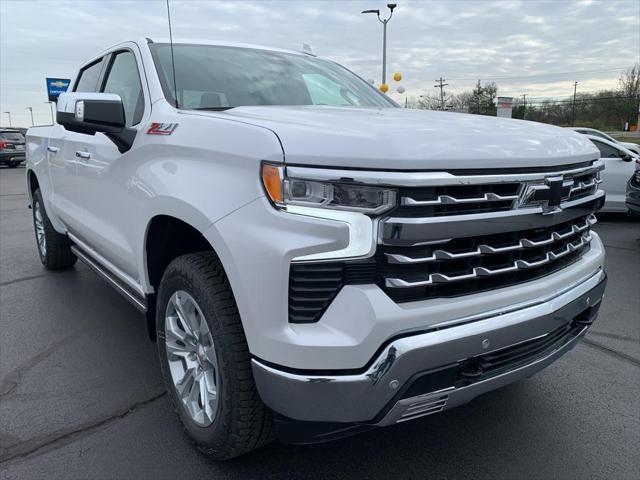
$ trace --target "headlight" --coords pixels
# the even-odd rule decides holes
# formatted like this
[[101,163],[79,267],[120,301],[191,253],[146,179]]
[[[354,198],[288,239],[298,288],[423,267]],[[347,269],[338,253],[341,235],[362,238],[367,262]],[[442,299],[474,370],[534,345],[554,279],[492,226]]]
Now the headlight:
[[270,164],[262,164],[262,178],[265,189],[273,203],[280,208],[285,208],[289,205],[338,210],[363,213],[369,215],[378,215],[392,209],[396,203],[396,194],[395,190],[385,188],[345,183],[322,182],[286,177],[284,173],[284,167]]
[[277,208],[293,214],[319,218],[345,223],[349,228],[349,241],[346,247],[336,250],[313,253],[296,257],[292,261],[323,261],[339,259],[365,258],[375,254],[377,242],[377,216],[395,207],[397,194],[395,190],[387,188],[339,182],[327,182],[286,177],[284,166],[265,163],[262,166],[261,178],[267,195]]

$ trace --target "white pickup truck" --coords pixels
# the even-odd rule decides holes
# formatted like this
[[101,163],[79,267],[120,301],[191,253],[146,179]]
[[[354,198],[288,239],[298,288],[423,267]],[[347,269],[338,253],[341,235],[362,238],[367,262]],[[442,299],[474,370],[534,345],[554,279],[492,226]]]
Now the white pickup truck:
[[343,66],[305,53],[234,44],[173,44],[141,39],[113,46],[83,64],[69,90],[57,103],[57,124],[28,130],[26,175],[39,254],[46,269],[68,268],[80,258],[145,314],[150,334],[156,340],[169,395],[187,432],[203,450],[217,459],[231,458],[263,445],[275,436],[293,444],[319,442],[432,414],[463,404],[478,395],[536,373],[572,348],[595,320],[606,283],[603,245],[591,227],[604,198],[598,173],[604,166],[594,145],[583,135],[553,126],[501,118],[403,109]]

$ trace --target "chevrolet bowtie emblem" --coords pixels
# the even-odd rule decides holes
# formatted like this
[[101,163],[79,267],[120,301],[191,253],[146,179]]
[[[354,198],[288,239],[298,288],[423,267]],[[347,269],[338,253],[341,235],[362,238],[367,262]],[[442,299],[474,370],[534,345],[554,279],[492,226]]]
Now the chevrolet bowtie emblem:
[[526,188],[522,197],[521,206],[541,206],[543,210],[543,214],[552,213],[560,210],[560,206],[563,200],[567,199],[570,195],[573,184],[573,179],[565,179],[561,176],[545,178],[543,183],[529,184]]

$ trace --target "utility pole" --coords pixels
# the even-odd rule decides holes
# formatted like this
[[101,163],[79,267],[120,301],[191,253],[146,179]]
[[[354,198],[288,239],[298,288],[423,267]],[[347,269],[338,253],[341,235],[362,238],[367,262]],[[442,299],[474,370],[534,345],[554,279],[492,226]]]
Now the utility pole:
[[575,118],[576,95],[577,91],[577,86],[579,82],[575,80],[574,85],[574,91],[572,107],[572,113],[571,126],[574,126]]
[[32,107],[26,107],[26,109],[30,111],[31,121],[31,126],[34,126],[33,111]]
[[364,14],[375,13],[378,19],[383,25],[383,45],[382,68],[382,81],[381,85],[386,85],[386,60],[387,28],[387,24],[391,19],[393,15],[393,11],[397,5],[391,3],[386,5],[390,9],[390,14],[387,19],[383,19],[380,17],[380,13],[379,9],[371,10],[365,10],[360,13]]
[[2,113],[6,113],[8,116],[9,123],[9,127],[12,127],[11,113],[10,111],[6,111]]
[[526,119],[526,98],[528,94],[524,94],[520,95],[523,97],[523,120]]
[[433,87],[436,88],[440,88],[441,109],[443,111],[445,110],[444,93],[444,87],[449,85],[448,83],[444,83],[445,79],[444,80],[441,76],[440,78],[434,81],[439,83]]

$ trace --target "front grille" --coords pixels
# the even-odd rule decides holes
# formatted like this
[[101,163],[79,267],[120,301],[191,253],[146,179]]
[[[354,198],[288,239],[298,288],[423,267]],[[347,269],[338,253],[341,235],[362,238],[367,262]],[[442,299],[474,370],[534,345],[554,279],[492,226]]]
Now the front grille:
[[340,171],[336,173],[299,167],[293,168],[297,176],[304,178],[379,184],[397,190],[399,205],[379,220],[378,245],[374,256],[361,260],[290,264],[289,319],[291,323],[311,323],[319,320],[344,286],[352,284],[375,284],[397,303],[470,295],[535,280],[560,270],[579,260],[590,247],[591,227],[596,221],[593,212],[604,204],[604,193],[598,188],[603,161],[596,161],[558,167],[478,172],[380,172]]
[[[403,217],[407,218],[448,216],[510,211],[519,207],[525,185],[523,182],[501,182],[499,183],[465,184],[442,186],[414,187],[404,187],[399,189],[400,206],[393,212],[394,217]],[[565,202],[580,199],[594,194],[601,182],[598,168],[595,167],[566,175],[567,193],[563,198]]]
[[527,281],[543,276],[566,266],[579,258],[588,247],[590,240],[590,227],[596,221],[595,216],[589,215],[576,220],[544,228],[449,240],[444,243],[417,247],[383,246],[379,269],[379,284],[391,298],[398,302],[411,301],[473,293]]
[[397,216],[416,217],[424,217],[481,213],[510,210],[519,197],[520,183],[506,183],[504,184],[460,185],[433,187],[424,187],[404,188],[400,190],[400,207],[393,213]]
[[289,297],[289,320],[293,323],[308,323],[317,322],[345,284],[376,284],[392,299],[398,303],[444,297],[450,297],[481,292],[533,280],[557,271],[578,260],[589,247],[591,225],[597,221],[594,215],[588,215],[572,221],[550,227],[491,235],[454,239],[444,243],[420,247],[379,246],[378,251],[372,259],[360,261],[313,263],[295,263],[290,266]]

